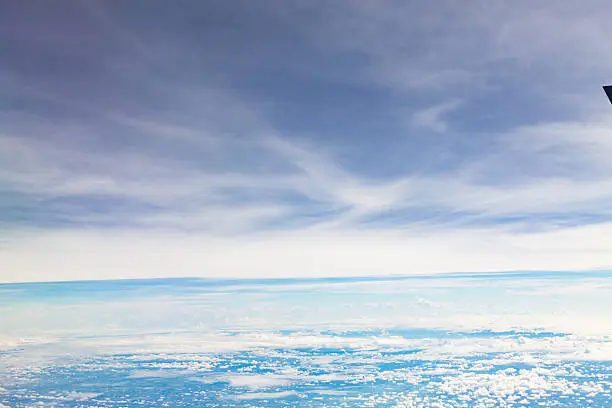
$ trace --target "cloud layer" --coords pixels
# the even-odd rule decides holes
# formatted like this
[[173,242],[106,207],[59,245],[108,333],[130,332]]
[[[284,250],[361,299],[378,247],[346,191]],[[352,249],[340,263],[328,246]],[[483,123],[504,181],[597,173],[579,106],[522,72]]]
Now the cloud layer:
[[600,87],[612,73],[612,59],[607,53],[612,31],[605,17],[609,5],[603,1],[545,4],[523,1],[493,4],[478,1],[460,7],[450,0],[433,6],[394,2],[297,2],[176,4],[114,5],[94,1],[33,9],[16,2],[0,18],[0,33],[8,62],[0,70],[0,82],[4,94],[0,114],[0,281],[84,279],[157,276],[311,276],[472,271],[611,268],[612,262],[612,171],[612,111]]

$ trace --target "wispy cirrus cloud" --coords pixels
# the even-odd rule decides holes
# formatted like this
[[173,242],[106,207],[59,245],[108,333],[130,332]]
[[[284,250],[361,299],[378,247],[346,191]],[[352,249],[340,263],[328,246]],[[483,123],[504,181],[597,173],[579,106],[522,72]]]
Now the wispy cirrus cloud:
[[[157,3],[149,17],[140,20],[138,10],[101,3],[57,8],[44,15],[28,13],[24,6],[12,6],[3,18],[3,40],[10,58],[0,77],[9,79],[0,124],[0,217],[5,243],[0,254],[1,280],[67,279],[120,276],[371,274],[523,269],[571,269],[611,267],[610,244],[603,237],[610,231],[612,171],[609,164],[612,116],[599,86],[612,69],[612,60],[603,52],[609,26],[600,10],[607,5],[594,0],[581,9],[562,3],[544,8],[525,2],[492,5],[484,2],[461,8],[448,1],[442,9],[389,1],[375,7],[363,2],[298,5],[244,3],[243,9],[216,2],[182,8]],[[233,28],[218,22],[233,19],[240,23]],[[64,21],[72,14],[88,24]],[[29,30],[8,20],[32,23]]]
[[457,109],[461,104],[461,100],[451,100],[417,111],[412,114],[412,122],[416,125],[423,128],[427,128],[435,132],[441,133],[449,130],[447,121],[444,118],[445,115],[452,111]]

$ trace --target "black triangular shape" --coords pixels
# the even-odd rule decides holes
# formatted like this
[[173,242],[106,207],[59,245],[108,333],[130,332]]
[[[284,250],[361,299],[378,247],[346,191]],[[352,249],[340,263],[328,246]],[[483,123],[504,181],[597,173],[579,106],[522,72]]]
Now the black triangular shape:
[[612,103],[612,85],[606,85],[608,86],[603,86],[603,88],[610,102]]

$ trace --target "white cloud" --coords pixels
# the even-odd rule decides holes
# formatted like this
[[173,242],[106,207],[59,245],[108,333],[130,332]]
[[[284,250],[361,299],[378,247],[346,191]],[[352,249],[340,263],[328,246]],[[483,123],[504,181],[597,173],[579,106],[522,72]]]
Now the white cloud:
[[434,106],[419,110],[412,115],[412,122],[418,126],[429,129],[435,132],[441,133],[448,130],[448,123],[443,117],[448,113],[460,107],[462,101],[456,100],[452,100]]
[[290,385],[296,378],[293,376],[270,374],[247,374],[243,375],[238,375],[228,376],[223,379],[229,381],[232,387],[244,387],[252,389],[258,389],[280,387]]
[[533,233],[515,233],[500,228],[447,230],[415,229],[400,232],[352,230],[332,231],[296,231],[234,236],[222,238],[209,235],[126,230],[98,231],[31,231],[4,243],[0,256],[3,281],[66,280],[182,276],[225,277],[271,277],[415,274],[449,272],[476,272],[510,270],[578,270],[612,267],[612,240],[607,239],[612,232],[612,223]]
[[239,400],[251,400],[264,399],[264,400],[285,398],[298,395],[296,391],[282,391],[278,392],[266,392],[250,393],[238,395],[233,398]]
[[[274,172],[267,174],[194,172],[171,161],[162,165],[143,155],[106,158],[95,152],[86,152],[92,173],[71,174],[69,165],[81,152],[3,136],[4,155],[12,159],[2,173],[14,188],[54,197],[86,195],[117,196],[163,205],[160,210],[133,213],[116,208],[104,214],[86,213],[69,215],[73,221],[90,225],[103,222],[133,226],[107,230],[6,230],[0,259],[1,281],[16,281],[178,276],[257,277],[347,275],[406,274],[436,272],[552,269],[563,270],[612,267],[612,234],[610,223],[568,227],[551,223],[542,232],[518,233],[516,222],[505,227],[495,226],[495,217],[558,214],[571,218],[576,213],[608,214],[612,178],[602,170],[597,178],[524,176],[509,185],[479,182],[478,178],[492,169],[512,171],[513,155],[521,155],[524,167],[539,159],[544,145],[562,146],[553,157],[580,159],[585,174],[593,167],[604,168],[603,155],[596,155],[607,147],[605,121],[588,124],[543,125],[513,132],[513,149],[499,150],[455,174],[426,174],[376,181],[345,170],[328,154],[278,136],[262,138],[258,143],[275,159],[296,167],[292,173]],[[444,214],[468,212],[470,216],[457,216],[446,222],[424,219],[405,224],[363,228],[355,224],[365,217],[391,210],[410,211],[421,208],[437,209]],[[293,204],[274,198],[264,202],[243,202],[225,194],[229,191],[251,191],[255,198],[270,193],[291,193],[306,196],[315,204]],[[291,220],[308,210],[337,212],[276,232],[256,232],[272,220]],[[463,221],[493,220],[490,227],[461,227]],[[113,166],[112,160],[130,160],[129,169]],[[56,170],[45,177],[44,169],[51,164]],[[25,168],[28,172],[15,172],[14,168]]]

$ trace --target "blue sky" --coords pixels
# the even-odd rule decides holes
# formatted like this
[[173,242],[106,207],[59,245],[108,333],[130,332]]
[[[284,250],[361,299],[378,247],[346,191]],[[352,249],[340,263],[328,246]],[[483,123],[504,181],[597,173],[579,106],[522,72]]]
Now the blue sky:
[[612,30],[606,18],[612,8],[606,1],[559,1],[455,2],[271,1],[100,2],[6,3],[0,14],[0,103],[0,281],[25,281],[183,276],[235,277],[370,275],[517,270],[572,270],[603,269],[612,267],[612,109],[600,87],[612,79]]

